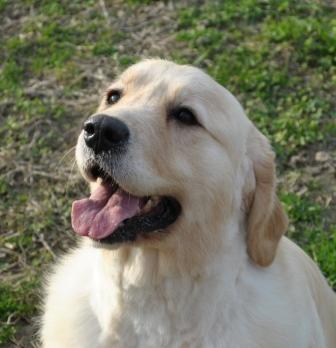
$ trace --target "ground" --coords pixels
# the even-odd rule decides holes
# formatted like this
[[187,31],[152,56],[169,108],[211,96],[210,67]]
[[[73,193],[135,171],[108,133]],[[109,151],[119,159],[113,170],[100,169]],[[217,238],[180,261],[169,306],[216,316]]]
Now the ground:
[[72,200],[87,194],[87,189],[79,177],[74,162],[74,147],[82,122],[94,111],[99,99],[99,94],[113,77],[129,65],[143,57],[161,57],[198,66],[206,71],[235,94],[246,110],[249,116],[270,139],[277,155],[280,197],[286,208],[291,221],[288,235],[304,248],[319,265],[331,285],[336,289],[336,189],[335,167],[336,163],[336,6],[333,1],[313,0],[271,0],[181,1],[175,2],[98,0],[75,1],[35,0],[0,0],[0,46],[0,243],[0,347],[35,347],[37,340],[33,338],[34,324],[38,316],[43,274],[57,256],[75,242],[70,225],[70,208]]

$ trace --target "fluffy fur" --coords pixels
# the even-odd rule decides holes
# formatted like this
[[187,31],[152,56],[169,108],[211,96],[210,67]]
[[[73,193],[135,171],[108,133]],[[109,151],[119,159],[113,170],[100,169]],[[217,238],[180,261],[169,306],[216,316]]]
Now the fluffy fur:
[[[237,100],[224,88],[198,69],[160,60],[148,60],[130,67],[110,87],[123,90],[123,96],[117,104],[110,106],[103,100],[98,111],[122,119],[131,130],[131,143],[113,171],[113,175],[123,188],[135,195],[172,195],[181,202],[183,214],[164,234],[130,244],[122,244],[110,249],[94,247],[89,240],[83,240],[78,248],[70,253],[57,264],[48,282],[41,333],[44,348],[158,347],[293,348],[336,348],[336,297],[314,263],[300,248],[283,236],[287,226],[287,218],[276,195],[274,155],[267,140],[248,119]],[[188,106],[194,111],[201,126],[188,127],[166,117],[168,109],[176,105]],[[77,144],[77,162],[85,177],[85,154],[82,133]]]

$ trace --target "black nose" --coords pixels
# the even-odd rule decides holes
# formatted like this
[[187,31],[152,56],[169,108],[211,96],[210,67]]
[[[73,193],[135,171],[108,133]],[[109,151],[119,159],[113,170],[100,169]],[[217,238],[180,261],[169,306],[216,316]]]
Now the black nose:
[[120,146],[125,144],[129,138],[130,133],[127,125],[117,118],[105,115],[95,115],[85,122],[84,127],[84,139],[87,146],[93,149],[95,153],[100,153],[105,151],[112,150],[116,145]]

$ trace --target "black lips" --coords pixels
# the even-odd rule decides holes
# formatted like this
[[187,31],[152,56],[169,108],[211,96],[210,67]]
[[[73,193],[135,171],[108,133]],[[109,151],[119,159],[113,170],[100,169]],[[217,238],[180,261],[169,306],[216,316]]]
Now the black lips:
[[163,197],[156,208],[148,213],[127,219],[110,235],[105,238],[100,240],[100,243],[110,244],[135,241],[139,235],[149,234],[158,231],[163,230],[176,221],[181,212],[181,206],[177,200],[171,197]]

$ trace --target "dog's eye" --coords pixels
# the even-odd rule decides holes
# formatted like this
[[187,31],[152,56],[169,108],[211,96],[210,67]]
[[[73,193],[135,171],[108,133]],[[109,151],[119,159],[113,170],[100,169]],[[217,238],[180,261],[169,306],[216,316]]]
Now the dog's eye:
[[170,113],[170,117],[173,118],[179,122],[184,124],[187,125],[199,125],[199,123],[196,118],[193,112],[189,109],[185,107],[182,107],[175,109]]
[[108,92],[106,98],[107,103],[110,105],[117,103],[121,97],[121,92],[118,90],[112,90]]

